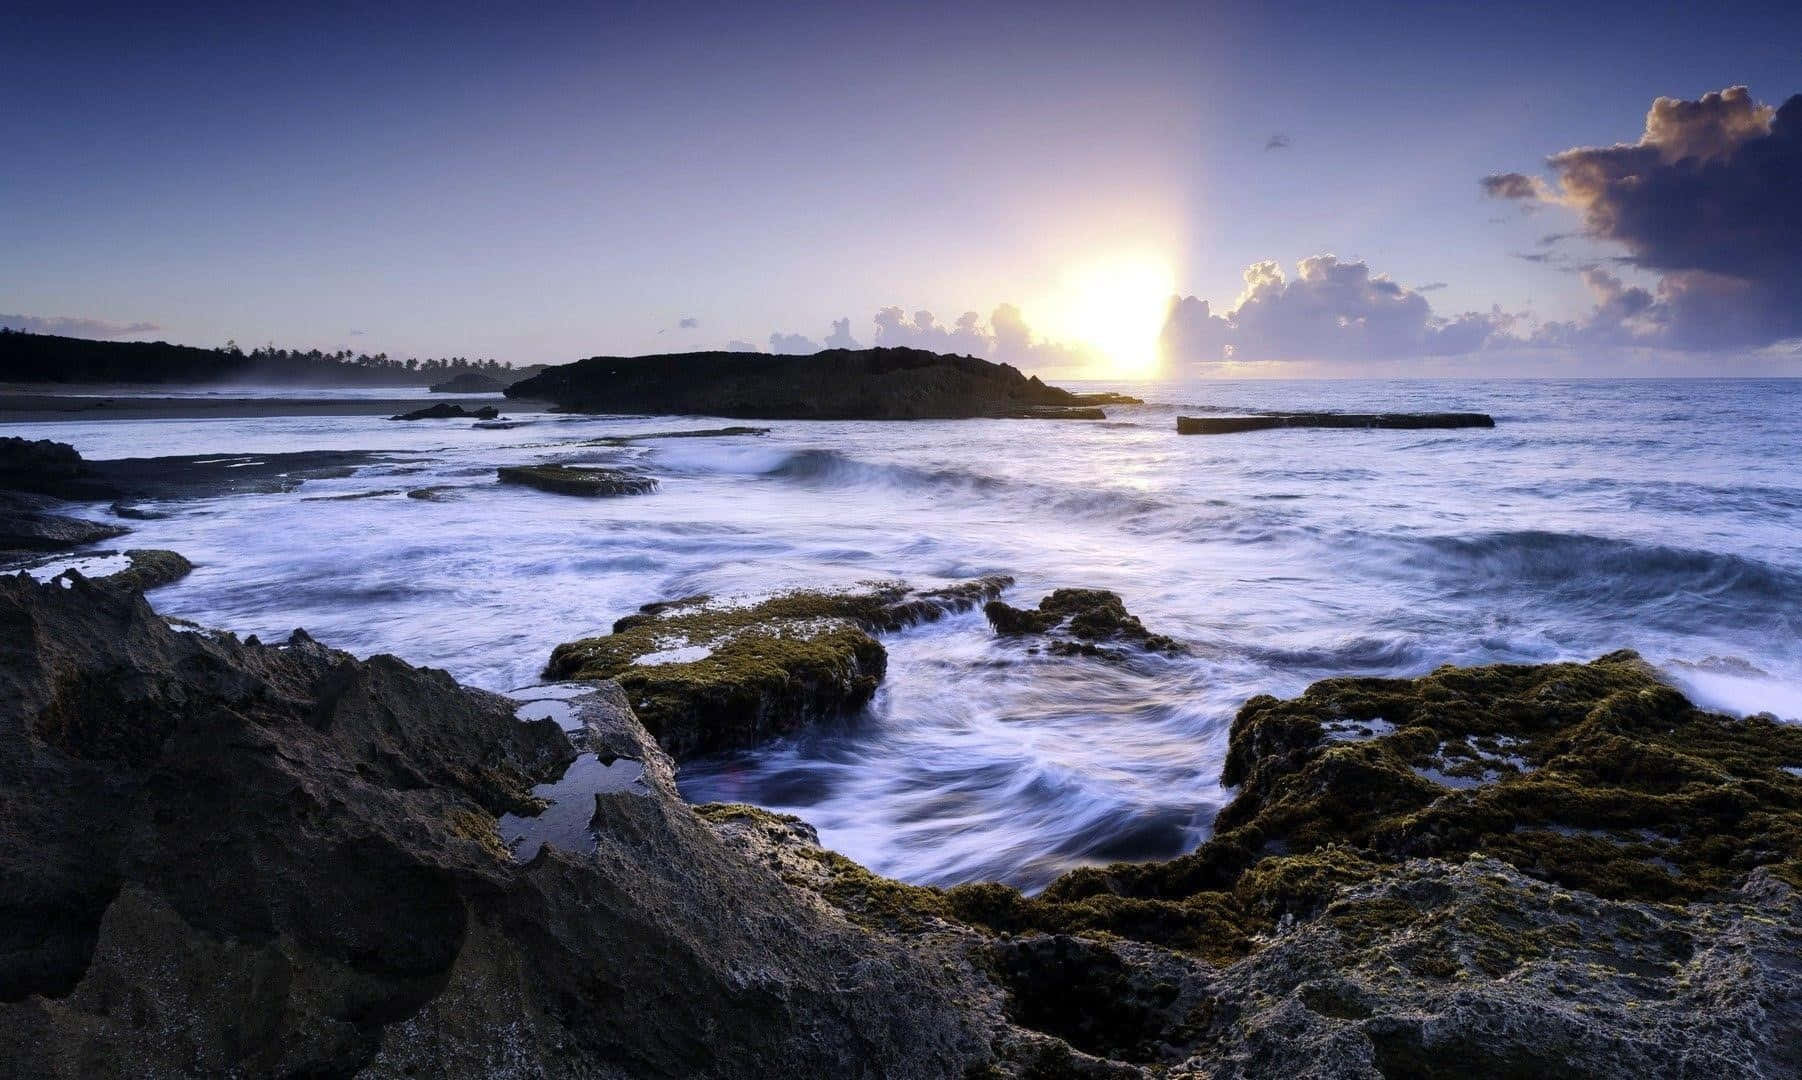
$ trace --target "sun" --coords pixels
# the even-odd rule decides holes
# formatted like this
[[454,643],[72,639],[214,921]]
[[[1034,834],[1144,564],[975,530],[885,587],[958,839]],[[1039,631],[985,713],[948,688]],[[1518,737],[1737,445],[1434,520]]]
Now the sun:
[[1174,273],[1167,258],[1145,253],[1123,253],[1104,257],[1072,267],[1064,277],[1060,320],[1065,339],[1088,347],[1098,355],[1097,375],[1119,378],[1147,378],[1156,374],[1160,364],[1159,339],[1174,284]]

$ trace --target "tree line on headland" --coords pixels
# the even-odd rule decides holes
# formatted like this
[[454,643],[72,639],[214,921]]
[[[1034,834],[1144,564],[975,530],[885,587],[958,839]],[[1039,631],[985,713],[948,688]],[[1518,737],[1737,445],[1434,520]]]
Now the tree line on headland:
[[234,342],[212,349],[157,342],[103,341],[33,333],[0,327],[0,382],[70,384],[182,384],[232,382],[254,384],[402,386],[431,384],[466,374],[482,374],[504,385],[542,370],[543,364],[517,369],[510,363],[488,358],[453,357],[418,359],[336,351],[279,349],[272,344],[245,351]]

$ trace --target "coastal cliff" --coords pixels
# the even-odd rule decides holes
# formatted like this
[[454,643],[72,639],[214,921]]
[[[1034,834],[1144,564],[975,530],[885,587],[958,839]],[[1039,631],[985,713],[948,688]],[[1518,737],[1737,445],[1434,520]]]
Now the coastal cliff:
[[[682,804],[671,763],[609,680],[572,699],[577,728],[515,718],[514,703],[384,655],[360,661],[297,632],[279,645],[171,624],[126,583],[0,577],[0,1043],[16,1076],[358,1075],[539,1076],[1247,1077],[1792,1076],[1802,1064],[1802,728],[1699,712],[1629,652],[1585,663],[1441,670],[1417,679],[1328,679],[1294,700],[1252,699],[1234,721],[1225,779],[1239,788],[1208,842],[1178,860],[1075,871],[1032,898],[995,883],[926,889],[880,878],[821,846],[805,822],[744,806]],[[550,783],[588,755],[637,763],[638,782],[593,794],[588,829],[574,846],[510,849],[504,830],[531,829]]]
[[1136,399],[1114,394],[1076,394],[1026,376],[1010,365],[907,348],[875,348],[860,350],[829,350],[807,356],[757,353],[705,352],[627,357],[594,357],[548,370],[509,386],[505,392],[511,398],[548,401],[567,411],[642,414],[680,414],[763,419],[937,419],[991,417],[1101,418],[1094,406],[1137,403]]

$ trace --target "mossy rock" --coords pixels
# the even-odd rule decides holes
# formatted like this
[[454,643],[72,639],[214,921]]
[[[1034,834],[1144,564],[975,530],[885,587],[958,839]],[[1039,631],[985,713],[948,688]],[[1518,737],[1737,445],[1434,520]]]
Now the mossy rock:
[[916,591],[899,584],[879,584],[857,592],[797,591],[748,604],[715,601],[705,596],[651,604],[615,623],[612,634],[558,645],[544,673],[551,679],[616,679],[625,690],[639,718],[667,751],[679,759],[749,744],[860,709],[871,698],[886,670],[886,650],[871,636],[974,607],[998,594],[1012,580],[993,576],[932,590]]
[[599,467],[556,465],[502,467],[497,470],[500,482],[527,486],[551,493],[581,496],[612,496],[647,494],[656,490],[657,482],[654,478],[630,471]]
[[[1412,858],[1496,858],[1536,880],[1612,900],[1669,903],[1710,900],[1738,888],[1760,866],[1784,881],[1802,882],[1802,775],[1802,728],[1763,716],[1734,718],[1698,710],[1631,651],[1587,663],[1444,668],[1417,679],[1342,678],[1318,682],[1292,701],[1260,696],[1246,703],[1234,722],[1223,780],[1240,792],[1217,818],[1215,835],[1194,852],[1165,862],[1082,868],[1060,877],[1035,898],[997,884],[961,886],[944,892],[945,916],[993,932],[1084,933],[1135,939],[1224,962],[1246,953],[1281,924],[1331,914],[1353,938],[1399,916],[1340,902],[1349,889],[1391,878]],[[1485,970],[1502,970],[1521,956],[1556,945],[1516,935],[1512,951],[1478,958]]]
[[1148,651],[1174,655],[1186,651],[1173,638],[1148,631],[1137,617],[1128,612],[1119,594],[1101,589],[1068,588],[1056,590],[1041,600],[1036,609],[1018,609],[996,599],[985,606],[985,614],[997,633],[1005,637],[1050,636],[1049,650],[1058,655],[1078,655],[1108,660],[1123,660],[1127,654],[1109,645],[1128,645]]

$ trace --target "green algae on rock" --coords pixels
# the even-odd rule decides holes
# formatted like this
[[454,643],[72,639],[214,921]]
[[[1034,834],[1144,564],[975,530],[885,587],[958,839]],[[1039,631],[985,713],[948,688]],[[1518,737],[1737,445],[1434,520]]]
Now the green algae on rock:
[[1008,637],[1049,636],[1049,650],[1056,655],[1080,655],[1109,660],[1123,660],[1127,654],[1108,645],[1125,644],[1149,651],[1175,655],[1184,651],[1180,644],[1168,636],[1150,633],[1138,618],[1127,611],[1119,594],[1099,589],[1061,588],[1042,598],[1036,609],[1017,609],[997,599],[985,605],[985,614],[997,633]]
[[702,815],[868,930],[924,943],[962,934],[982,967],[1005,990],[1010,1021],[1058,1040],[1059,1065],[1046,1073],[1046,1044],[999,1040],[992,1075],[1425,1077],[1792,1076],[1802,1067],[1802,775],[1802,728],[1763,717],[1733,718],[1696,710],[1631,652],[1582,663],[1442,669],[1418,679],[1330,679],[1288,702],[1260,696],[1245,704],[1233,727],[1226,779],[1241,791],[1196,852],[1164,863],[1078,869],[1034,897],[993,882],[934,889],[889,881],[810,842],[811,830],[793,819],[708,806]]
[[886,671],[886,650],[871,636],[974,607],[998,594],[1012,579],[991,576],[920,592],[892,582],[853,592],[796,591],[752,603],[717,602],[704,596],[654,604],[615,622],[612,634],[559,645],[544,672],[551,679],[616,679],[624,687],[640,719],[669,753],[678,758],[744,745],[857,709],[869,700]]
[[[1587,664],[1445,668],[1418,679],[1340,678],[1316,683],[1297,699],[1252,698],[1235,718],[1222,780],[1240,793],[1216,818],[1215,835],[1194,852],[1167,862],[1076,869],[1033,898],[990,898],[967,915],[998,930],[1098,931],[1214,956],[1229,955],[1286,919],[1308,919],[1343,888],[1388,874],[1407,858],[1484,856],[1506,862],[1529,876],[1610,899],[1665,903],[1703,900],[1739,887],[1758,867],[1791,884],[1802,884],[1802,778],[1784,769],[1802,762],[1802,727],[1759,716],[1736,719],[1697,710],[1633,653],[1620,651]],[[1199,906],[1231,931],[1209,942],[1194,938]],[[1345,727],[1363,724],[1388,733],[1347,739]]]
[[610,496],[648,494],[656,490],[657,479],[632,471],[593,466],[549,465],[502,467],[497,470],[500,482],[522,485],[553,493],[582,496]]

